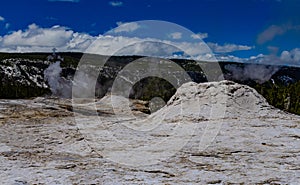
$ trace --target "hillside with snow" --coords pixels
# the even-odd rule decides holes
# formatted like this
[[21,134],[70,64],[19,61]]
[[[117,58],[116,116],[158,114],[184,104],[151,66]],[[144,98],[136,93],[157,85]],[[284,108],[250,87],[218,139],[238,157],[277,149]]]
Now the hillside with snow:
[[[0,75],[1,79],[0,86],[1,90],[0,94],[0,98],[28,98],[40,96],[47,96],[54,95],[64,97],[70,97],[72,93],[71,90],[73,85],[71,82],[76,71],[77,66],[83,54],[81,53],[60,53],[64,59],[60,64],[55,66],[56,60],[49,60],[50,53],[26,53],[22,54],[18,53],[0,53]],[[276,107],[293,113],[300,114],[300,101],[299,97],[300,89],[300,68],[288,66],[277,66],[258,64],[249,64],[230,62],[220,62],[217,64],[222,69],[224,79],[230,80],[253,87],[261,94],[265,97],[270,104]],[[100,69],[95,69],[93,62],[107,59],[107,57],[98,55],[91,55],[89,61],[91,64],[88,70],[98,76],[95,88],[95,93],[98,98],[103,97],[110,89],[117,75],[126,65],[133,61],[143,59],[145,63],[151,63],[150,59],[139,56],[113,56],[109,58],[107,64]],[[131,94],[131,98],[146,100],[151,100],[151,98],[158,96],[162,97],[164,101],[168,101],[176,90],[171,84],[156,78],[146,78],[133,85],[133,90],[135,93]],[[203,70],[197,65],[197,61],[181,59],[173,59],[172,61],[180,66],[189,76],[191,80],[198,83],[203,82],[207,82],[207,77]],[[45,76],[45,71],[50,66],[54,66],[52,73],[47,74],[52,78]],[[173,75],[177,75],[178,71],[174,70],[171,75],[167,70],[163,76]],[[201,65],[206,66],[215,65],[215,63],[209,62],[201,62]],[[141,75],[148,71],[141,69],[135,73]],[[88,73],[81,77],[89,79]],[[48,80],[51,79],[52,89]],[[129,70],[128,74],[133,73]]]

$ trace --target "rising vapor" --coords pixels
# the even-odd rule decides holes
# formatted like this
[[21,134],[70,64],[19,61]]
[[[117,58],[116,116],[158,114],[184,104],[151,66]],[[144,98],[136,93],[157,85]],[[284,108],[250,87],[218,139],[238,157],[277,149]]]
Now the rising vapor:
[[240,67],[234,64],[228,64],[230,65],[226,65],[225,68],[227,70],[231,73],[231,76],[230,77],[234,80],[244,81],[249,80],[253,80],[261,84],[269,80],[280,68],[281,67],[273,66],[268,66],[256,64],[246,64],[246,66],[242,67]]
[[72,81],[66,79],[60,76],[62,71],[62,69],[60,66],[60,61],[58,61],[48,66],[50,67],[48,67],[44,72],[44,75],[45,79],[48,83],[53,96],[55,96],[63,98],[71,98],[72,92]]

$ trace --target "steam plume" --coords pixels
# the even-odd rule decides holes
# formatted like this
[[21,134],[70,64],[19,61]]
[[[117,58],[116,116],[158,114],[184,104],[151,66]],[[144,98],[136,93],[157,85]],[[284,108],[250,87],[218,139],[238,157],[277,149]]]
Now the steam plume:
[[235,80],[245,81],[246,80],[253,80],[261,84],[269,80],[272,76],[272,75],[276,73],[280,68],[276,66],[269,66],[253,64],[248,64],[244,67],[240,67],[236,65],[232,64],[228,64],[230,65],[226,65],[225,68],[227,70],[231,73],[231,78],[233,78]]
[[57,62],[50,65],[49,66],[44,72],[44,76],[50,87],[50,89],[52,93],[52,95],[64,98],[70,98],[72,94],[72,81],[66,79],[60,76],[62,69],[60,66],[60,61],[57,61]]

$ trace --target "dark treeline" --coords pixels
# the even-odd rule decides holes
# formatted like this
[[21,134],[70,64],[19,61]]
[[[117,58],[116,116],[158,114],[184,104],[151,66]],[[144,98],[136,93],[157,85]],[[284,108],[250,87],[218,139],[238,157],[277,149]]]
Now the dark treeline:
[[300,81],[297,82],[286,86],[282,85],[275,85],[270,82],[269,82],[262,84],[257,84],[253,85],[253,89],[254,87],[260,94],[264,96],[269,103],[270,104],[277,108],[293,113],[300,115]]
[[24,85],[14,84],[15,83],[7,84],[2,84],[0,81],[0,90],[1,88],[0,94],[0,98],[11,99],[19,99],[28,98],[46,95],[46,94],[50,94],[50,90],[45,88],[28,86]]

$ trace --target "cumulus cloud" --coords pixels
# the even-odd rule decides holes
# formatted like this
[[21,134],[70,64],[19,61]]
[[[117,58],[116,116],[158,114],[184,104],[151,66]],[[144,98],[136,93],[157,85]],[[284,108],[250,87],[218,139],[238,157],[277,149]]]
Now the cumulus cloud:
[[277,53],[272,53],[269,55],[259,54],[255,56],[251,56],[247,58],[241,58],[236,56],[230,55],[218,55],[217,53],[216,58],[220,61],[228,61],[245,63],[258,64],[272,65],[279,66],[300,66],[300,48],[296,48],[289,51],[283,51],[278,55],[275,54]]
[[281,65],[296,66],[300,66],[300,48],[295,48],[289,51],[283,51],[278,55],[271,53],[273,54],[268,55],[258,54],[260,55],[249,57],[248,59],[244,59],[243,61],[249,63],[270,64],[268,65],[278,65],[283,66]]
[[170,38],[175,39],[181,39],[182,37],[182,33],[178,32],[173,32],[175,33],[171,33],[169,36]]
[[119,36],[112,36],[108,35],[106,36],[100,35],[89,47],[86,51],[87,53],[91,53],[103,55],[112,55],[122,49],[124,46],[133,44],[134,43],[139,41],[139,39],[137,38],[130,38]]
[[[169,56],[171,56],[173,52],[184,51],[192,56],[198,56],[209,52],[208,47],[202,42],[188,43],[190,42],[172,42],[169,40],[162,40],[151,38],[143,38],[119,36],[102,35],[96,36],[92,36],[88,34],[75,32],[63,26],[54,26],[50,28],[42,28],[35,24],[30,24],[27,29],[14,31],[0,38],[0,51],[5,52],[45,52],[50,51],[54,46],[60,51],[76,51],[93,53],[105,55],[111,55],[121,50],[123,50],[120,54],[128,55],[133,54],[154,54],[161,55],[163,51],[158,51],[157,49],[160,44],[165,45],[175,46],[179,48],[169,51]],[[132,31],[140,26],[136,23],[126,23],[114,30],[115,32]],[[126,46],[129,46],[135,44],[134,46],[129,47],[130,49],[122,49]]]
[[110,1],[109,4],[114,7],[119,7],[123,5],[123,2],[119,1]]
[[[208,43],[209,47],[203,42],[187,42],[176,39],[163,40],[152,38],[146,38],[106,35],[92,36],[86,33],[79,33],[62,26],[55,26],[48,28],[43,28],[35,24],[30,24],[27,29],[14,31],[0,38],[0,52],[49,52],[53,47],[57,48],[60,52],[71,51],[91,53],[105,55],[140,55],[166,57],[174,57],[189,58],[198,60],[215,61],[215,56],[220,61],[228,61],[241,62],[283,65],[293,65],[300,66],[300,47],[289,51],[283,51],[277,56],[275,52],[270,55],[259,55],[246,58],[241,58],[232,55],[228,55],[228,52],[253,49],[249,46],[231,44],[219,45],[215,43]],[[118,32],[131,31],[135,30],[127,25],[133,25],[137,30],[139,26],[137,23],[118,23],[122,26],[114,30]],[[213,55],[209,48],[218,54]],[[175,55],[178,53],[183,53],[179,56]]]
[[72,39],[66,44],[66,50],[76,51],[81,52],[85,51],[96,39],[96,38],[87,34],[83,33],[77,33],[77,32],[72,35]]
[[74,31],[68,30],[64,27],[56,26],[51,27],[53,28],[46,28],[46,29],[38,27],[36,24],[33,24],[29,25],[27,30],[23,31],[21,30],[15,31],[10,34],[3,37],[3,41],[2,42],[3,46],[9,46],[7,47],[19,45],[20,46],[55,46],[59,47],[63,46],[72,36],[73,32]]
[[167,40],[162,40],[151,38],[123,37],[125,36],[112,36],[109,35],[105,36],[99,36],[95,42],[90,46],[86,52],[90,53],[94,53],[104,55],[135,55],[158,56],[166,56],[171,57],[173,53],[181,51],[185,51],[186,54],[192,57],[196,57],[200,55],[203,55],[210,52],[209,48],[202,42],[197,43],[183,42],[178,42]]
[[124,32],[132,32],[140,28],[140,25],[137,23],[136,22],[128,23],[117,22],[118,27],[113,30],[113,32],[117,33]]
[[190,36],[194,39],[204,39],[208,37],[208,34],[206,33],[196,33],[198,34],[193,34]]
[[280,56],[280,59],[285,63],[291,64],[295,64],[300,65],[300,48],[296,48],[290,51],[283,51]]
[[[35,24],[30,24],[27,29],[12,32],[0,38],[0,51],[5,52],[49,52],[54,46],[60,51],[74,51],[92,53],[104,55],[139,55],[156,56],[175,57],[176,53],[184,51],[184,54],[179,57],[184,57],[202,60],[215,60],[215,59],[210,50],[204,42],[188,42],[177,40],[163,40],[151,38],[145,38],[131,37],[106,35],[92,36],[88,34],[75,32],[63,26],[55,26],[48,28],[42,28]],[[121,32],[131,32],[141,27],[136,23],[118,23],[120,26],[113,31],[118,33]],[[175,38],[179,38],[179,34],[174,34]],[[218,48],[218,52],[222,49]],[[229,51],[233,51],[232,47]]]
[[164,40],[152,38],[148,38],[128,37],[122,36],[100,35],[97,39],[85,52],[88,53],[93,53],[103,55],[136,55],[161,57],[174,58],[188,58],[192,59],[203,60],[216,61],[209,47],[203,42],[185,42],[177,40]]
[[208,43],[208,45],[214,52],[219,53],[229,53],[234,51],[249,50],[253,49],[253,47],[251,46],[244,45],[228,44],[220,45],[216,43]]
[[4,21],[6,19],[4,17],[0,16],[0,21]]
[[225,55],[216,55],[216,57],[218,61],[222,61],[223,63],[223,61],[238,62],[244,62],[248,59],[244,58],[242,58],[235,56],[231,55],[227,55],[227,54]]
[[50,51],[54,47],[58,48],[61,51],[69,51],[67,50],[76,51],[84,51],[90,44],[95,38],[87,34],[79,33],[72,31],[65,27],[59,26],[54,26],[50,28],[42,28],[35,24],[30,24],[26,30],[21,30],[15,31],[7,35],[3,36],[0,42],[0,51],[7,52],[31,52],[40,51],[38,52],[46,51]]

